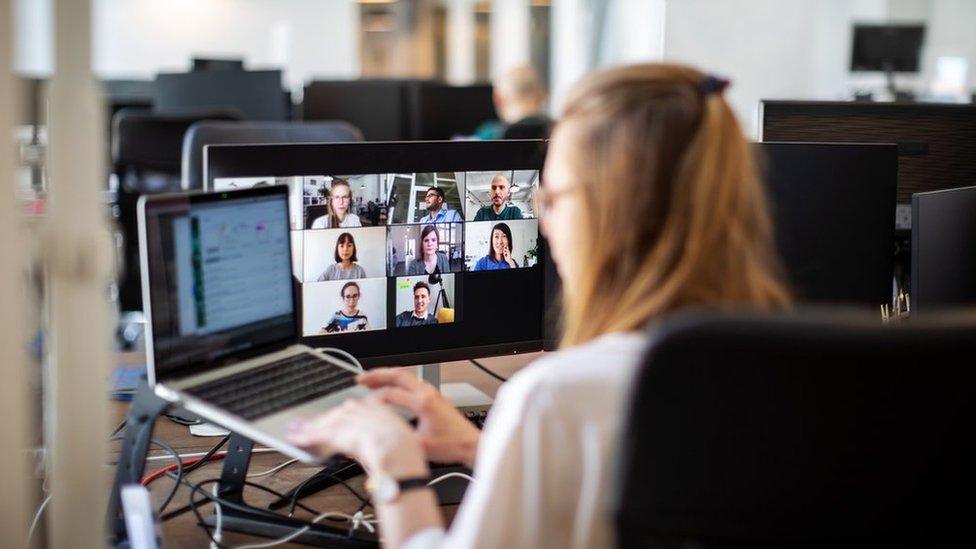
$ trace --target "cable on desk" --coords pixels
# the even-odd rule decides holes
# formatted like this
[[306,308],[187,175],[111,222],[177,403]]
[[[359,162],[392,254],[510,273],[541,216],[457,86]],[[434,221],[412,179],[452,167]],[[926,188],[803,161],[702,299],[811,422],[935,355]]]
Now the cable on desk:
[[110,435],[110,437],[113,437],[117,435],[126,427],[127,423],[127,417],[120,422]]
[[330,354],[339,355],[348,360],[351,366],[357,369],[361,372],[365,371],[359,360],[354,356],[346,351],[338,348],[330,347],[322,347],[315,350],[326,355]]
[[[175,467],[169,466],[176,470],[175,476],[176,480],[171,490],[161,505],[156,512],[157,516],[162,513],[175,496],[180,482],[188,471],[184,469],[183,464],[179,458],[179,453],[171,446],[167,443],[155,438],[151,438],[149,443],[155,444],[172,455],[176,461]],[[122,440],[125,435],[115,435],[109,439],[110,442],[115,441]],[[134,456],[130,456],[130,464],[135,462]],[[131,451],[136,452],[137,447],[134,445]],[[148,484],[144,482],[144,486]]]
[[31,541],[44,510],[49,503],[52,497],[49,494],[42,502],[39,506],[31,522],[28,533],[25,546],[27,547],[31,547]]
[[[256,512],[274,518],[284,518],[279,514],[238,504],[210,494],[201,489],[204,485],[219,482],[220,478],[211,478],[196,484],[190,482],[185,478],[180,481],[191,488],[189,499],[190,508],[214,545],[219,548],[224,547],[212,534],[209,526],[205,525],[204,518],[199,510],[199,505],[205,501],[195,499],[196,492],[200,492],[204,499],[219,505],[251,513]],[[357,528],[361,523],[370,533],[375,533],[375,520],[371,519],[372,515],[364,515],[360,512],[354,515],[337,512],[318,513],[308,525],[303,526],[288,536],[266,543],[240,546],[235,549],[270,547],[291,541],[309,530],[313,524],[327,518],[339,518],[354,522]],[[282,496],[272,490],[262,486],[251,483],[245,481],[245,485],[252,486]]]
[[[192,510],[189,504],[160,516],[160,522],[165,522]],[[287,497],[284,494],[259,484],[244,481],[244,485],[250,487],[258,489],[281,498]],[[298,503],[296,507],[302,509],[314,516],[320,512],[303,504]],[[171,478],[175,478],[175,474],[170,471],[164,473]],[[184,484],[192,487],[192,483],[184,479]],[[197,505],[206,502],[197,499]],[[268,512],[270,515],[279,516],[283,516],[273,513]]]
[[473,359],[468,360],[478,368],[497,380],[504,383],[509,380],[486,367],[478,361]]
[[229,441],[230,435],[228,434],[222,438],[219,442],[204,454],[199,461],[189,466],[185,472],[187,474],[197,469],[207,462],[217,451]]
[[272,468],[262,472],[256,473],[250,473],[246,475],[246,478],[258,478],[272,475],[299,461],[296,457]]
[[306,479],[294,488],[289,509],[288,516],[292,516],[295,508],[300,497],[302,489],[311,481],[327,477],[341,484],[365,506],[370,504],[369,499],[362,495],[345,481],[332,473],[324,473],[321,471]]

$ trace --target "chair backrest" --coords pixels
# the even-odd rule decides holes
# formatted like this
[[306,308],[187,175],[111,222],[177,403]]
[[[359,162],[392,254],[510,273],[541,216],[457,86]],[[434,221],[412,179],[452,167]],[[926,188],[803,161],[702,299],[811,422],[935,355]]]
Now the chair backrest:
[[616,515],[619,547],[676,546],[712,547],[747,546],[878,545],[973,546],[976,536],[972,523],[976,485],[976,441],[972,435],[976,417],[976,322],[972,314],[968,318],[901,326],[883,326],[877,321],[801,317],[793,318],[693,316],[667,321],[652,334],[650,346],[638,377],[622,442]]
[[134,311],[142,309],[137,236],[136,205],[140,195],[161,192],[172,192],[180,189],[181,152],[184,134],[191,125],[202,120],[233,120],[240,117],[231,111],[213,111],[182,114],[157,114],[137,108],[125,108],[116,113],[112,121],[113,128],[111,149],[112,169],[118,180],[117,211],[118,221],[123,237],[123,271],[119,284],[119,303],[122,311]]
[[186,133],[182,145],[182,188],[194,190],[203,189],[203,150],[205,145],[218,144],[258,144],[343,142],[362,141],[362,133],[349,123],[338,121],[306,122],[220,122],[208,121],[194,124]]

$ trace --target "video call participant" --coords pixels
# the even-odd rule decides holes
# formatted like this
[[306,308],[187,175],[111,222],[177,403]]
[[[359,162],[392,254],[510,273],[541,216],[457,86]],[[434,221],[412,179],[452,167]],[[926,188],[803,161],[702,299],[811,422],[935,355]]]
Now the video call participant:
[[419,223],[461,222],[463,220],[457,211],[448,208],[444,205],[445,197],[444,193],[440,188],[432,187],[426,191],[425,198],[425,202],[428,214],[422,218]]
[[421,281],[415,284],[413,289],[414,309],[411,311],[405,311],[399,314],[395,318],[395,327],[405,327],[429,325],[438,323],[436,316],[432,313],[428,313],[428,308],[430,304],[431,294],[430,286],[426,283]]
[[348,282],[342,286],[340,293],[343,301],[343,308],[335,312],[329,323],[323,328],[323,332],[330,333],[345,331],[358,331],[368,329],[368,320],[366,315],[362,314],[358,307],[358,303],[361,296],[361,291],[359,285],[355,282]]
[[492,203],[490,206],[484,206],[479,209],[475,216],[474,221],[517,220],[522,218],[522,211],[516,206],[507,204],[511,194],[511,183],[504,175],[498,174],[491,179],[489,195]]
[[347,232],[340,234],[337,240],[334,252],[334,257],[335,263],[331,265],[318,277],[317,281],[343,280],[348,279],[364,278],[367,276],[364,268],[356,263],[358,261],[355,241],[353,235]]
[[489,251],[487,255],[478,260],[472,270],[475,271],[509,269],[518,268],[517,262],[512,258],[512,234],[508,225],[504,223],[498,223],[492,227]]
[[[294,426],[290,439],[302,447],[341,452],[360,461],[376,482],[428,477],[430,461],[473,465],[474,477],[447,532],[434,492],[423,487],[401,491],[396,499],[373,503],[383,528],[383,547],[436,548],[615,547],[616,454],[628,418],[626,406],[650,338],[648,332],[672,314],[691,309],[730,312],[787,310],[792,299],[780,280],[770,216],[754,153],[722,92],[729,82],[688,67],[670,64],[645,64],[615,68],[590,74],[570,94],[551,141],[545,163],[546,185],[536,197],[541,227],[564,285],[561,347],[522,369],[500,387],[483,431],[478,431],[436,388],[403,369],[376,369],[358,377],[360,385],[381,390],[376,396],[349,401],[319,417]],[[391,406],[402,407],[417,415],[417,428],[412,427]]]
[[407,275],[415,275],[432,274],[435,272],[446,273],[450,272],[450,261],[445,253],[438,251],[439,243],[439,233],[436,227],[432,225],[428,225],[422,228],[419,243],[420,257],[410,262],[407,268]]
[[349,182],[343,179],[334,178],[331,184],[328,202],[328,213],[315,219],[311,225],[311,229],[342,228],[361,227],[361,221],[357,215],[350,213],[352,201],[352,192]]

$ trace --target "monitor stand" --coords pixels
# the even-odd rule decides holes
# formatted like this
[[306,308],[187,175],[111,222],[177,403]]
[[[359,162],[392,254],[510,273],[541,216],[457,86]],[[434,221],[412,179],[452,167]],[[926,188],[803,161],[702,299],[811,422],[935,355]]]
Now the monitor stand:
[[458,408],[481,407],[490,406],[494,402],[492,398],[469,383],[462,382],[440,383],[441,364],[426,364],[418,367],[418,376],[440,390],[439,391]]
[[[350,460],[343,460],[327,466],[312,478],[301,483],[270,504],[269,509],[277,509],[287,506],[291,503],[330,487],[342,481],[350,479],[364,473],[359,466]],[[436,387],[459,409],[472,408],[484,408],[492,404],[492,398],[469,383],[458,382],[440,383],[441,364],[426,364],[417,367],[417,376]],[[467,487],[467,480],[455,477],[446,479],[434,486],[439,503],[443,505],[459,504]],[[452,472],[471,473],[465,467],[457,465],[437,465],[431,464],[432,477],[436,477]]]

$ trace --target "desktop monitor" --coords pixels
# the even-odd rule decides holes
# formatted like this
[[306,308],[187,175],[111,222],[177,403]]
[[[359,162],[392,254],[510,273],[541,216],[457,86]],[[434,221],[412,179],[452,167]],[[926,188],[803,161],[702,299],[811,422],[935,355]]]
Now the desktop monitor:
[[498,116],[495,110],[492,95],[492,86],[488,84],[465,86],[454,86],[437,83],[419,82],[412,89],[413,99],[411,107],[412,125],[412,138],[423,140],[451,139],[456,137],[473,135],[478,126],[487,121],[497,120]]
[[[354,354],[367,366],[421,364],[543,349],[547,250],[539,232],[531,196],[539,184],[544,155],[543,140],[497,142],[426,142],[208,146],[205,150],[205,183],[209,191],[270,185],[289,186],[293,277],[298,280],[302,338],[310,346],[336,346]],[[490,192],[493,181],[508,189],[494,200]]]
[[894,228],[890,214],[894,211],[897,174],[897,153],[894,145],[868,145],[793,143],[761,143],[756,146],[765,175],[777,246],[789,282],[799,301],[859,305],[875,309],[891,301],[894,263]]
[[853,41],[851,63],[851,71],[918,72],[920,54],[925,34],[925,27],[921,25],[866,25],[861,24],[853,26]]
[[[898,181],[897,204],[909,205],[913,193],[976,185],[976,105],[866,103],[836,102],[779,101],[763,100],[761,104],[761,141],[769,142],[895,143],[898,147]],[[910,215],[903,224],[910,225]]]
[[976,186],[963,188],[915,194],[912,199],[913,217],[911,271],[911,312],[925,314],[943,308],[976,304]]
[[290,107],[282,87],[282,75],[280,69],[259,71],[200,71],[185,73],[159,73],[156,78],[156,94],[155,111],[162,113],[184,113],[204,110],[225,109],[234,109],[246,120],[287,120],[290,116]]
[[192,60],[192,71],[244,71],[244,63],[242,59],[199,58],[195,56]]
[[302,119],[307,120],[344,120],[359,128],[367,141],[394,141],[411,139],[410,118],[408,107],[408,84],[412,81],[394,80],[365,79],[352,81],[313,81],[305,86],[302,107]]

